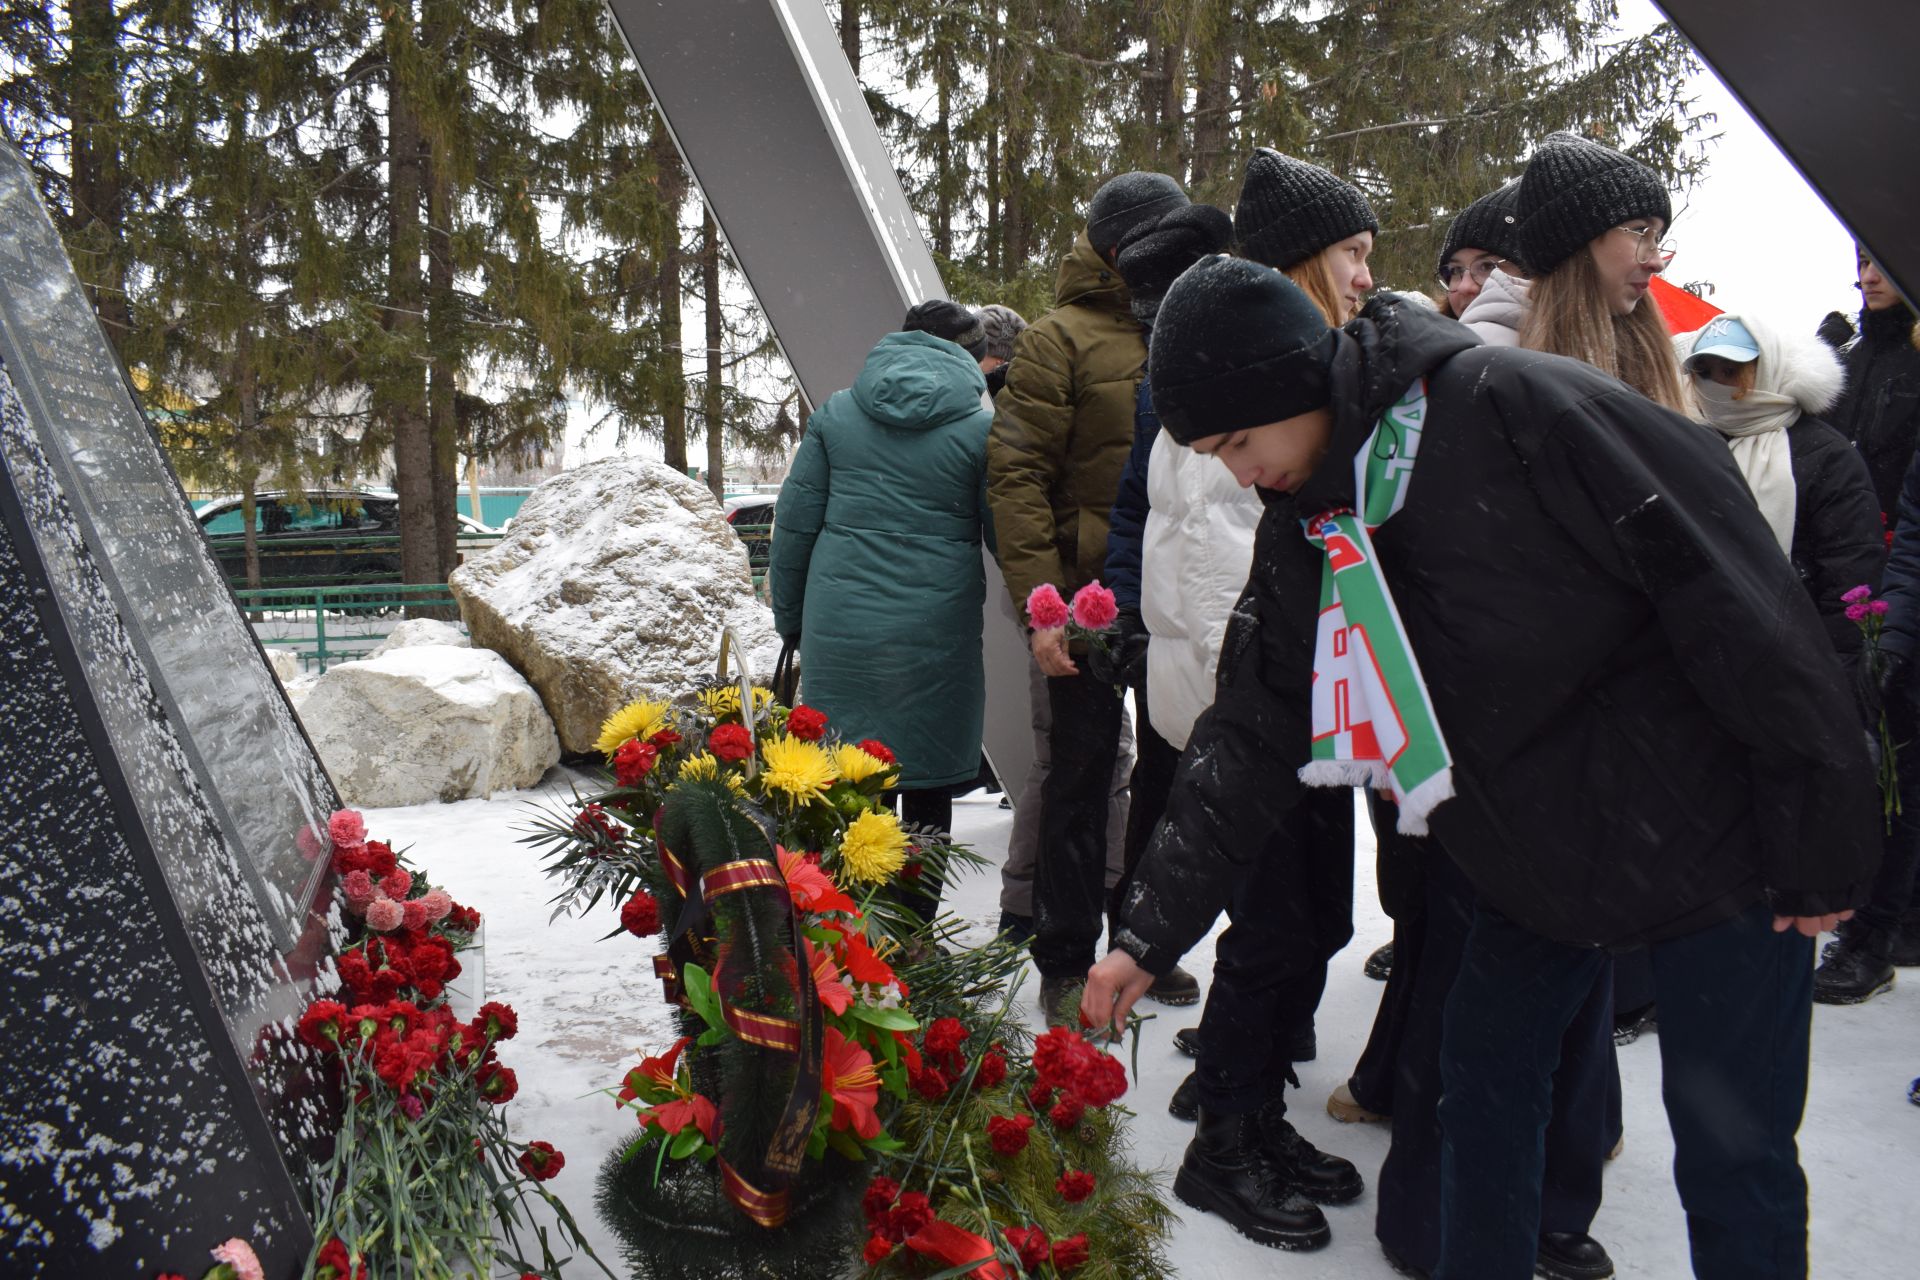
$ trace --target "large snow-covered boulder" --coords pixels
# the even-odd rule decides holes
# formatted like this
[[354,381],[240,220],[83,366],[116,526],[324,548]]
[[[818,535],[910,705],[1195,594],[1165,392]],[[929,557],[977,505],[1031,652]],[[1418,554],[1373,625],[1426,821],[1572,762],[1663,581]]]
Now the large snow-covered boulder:
[[747,553],[708,490],[663,464],[623,457],[589,463],[543,483],[528,497],[501,543],[457,569],[449,580],[474,644],[503,654],[540,691],[566,751],[590,750],[606,717],[634,698],[674,696],[713,671],[722,627],[732,626],[758,674],[770,674],[780,647],[769,610],[753,597]]
[[318,680],[298,705],[302,722],[347,804],[358,807],[386,807],[460,800],[533,785],[560,759],[559,741],[536,691],[499,655],[485,650],[441,645],[402,646],[373,659],[337,664]]
[[413,618],[398,622],[382,641],[365,656],[369,658],[377,657],[398,648],[422,645],[442,645],[468,648],[470,641],[460,627],[451,622],[429,618]]

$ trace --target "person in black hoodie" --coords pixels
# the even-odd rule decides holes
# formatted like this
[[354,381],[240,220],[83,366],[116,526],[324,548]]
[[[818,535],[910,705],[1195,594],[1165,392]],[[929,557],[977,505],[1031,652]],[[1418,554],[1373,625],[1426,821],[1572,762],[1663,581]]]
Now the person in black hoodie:
[[[1896,544],[1910,517],[1901,505],[1901,487],[1920,439],[1920,352],[1915,313],[1862,248],[1858,256],[1858,284],[1863,298],[1858,337],[1845,353],[1846,389],[1827,418],[1867,462],[1889,537]],[[1826,949],[1815,977],[1815,999],[1823,1003],[1856,1004],[1890,988],[1893,967],[1920,965],[1920,903],[1915,900],[1916,871],[1920,866],[1920,768],[1901,769],[1902,814],[1887,835],[1885,860],[1869,901]],[[1885,707],[1897,742],[1920,738],[1920,709],[1904,693],[1911,684],[1902,662]]]
[[[1222,659],[1219,697],[1197,726],[1161,827],[1139,866],[1113,950],[1090,970],[1082,1018],[1116,1030],[1145,988],[1203,934],[1288,808],[1330,733],[1314,674],[1360,633],[1304,627],[1327,571],[1374,563],[1390,601],[1363,649],[1405,655],[1386,710],[1431,731],[1372,775],[1399,797],[1402,830],[1435,834],[1479,895],[1465,963],[1450,996],[1443,1042],[1443,1251],[1435,1280],[1515,1280],[1532,1274],[1537,1244],[1542,1133],[1561,1035],[1609,946],[1649,944],[1663,1016],[1662,1068],[1697,1276],[1804,1277],[1806,1188],[1794,1143],[1807,1083],[1812,938],[1863,899],[1877,859],[1871,773],[1849,682],[1811,605],[1719,439],[1585,364],[1539,352],[1487,349],[1452,321],[1384,299],[1332,331],[1295,286],[1252,263],[1215,257],[1188,271],[1163,302],[1149,365],[1164,428],[1268,491],[1252,577]],[[1356,504],[1372,518],[1378,493],[1356,494],[1356,473],[1396,475],[1401,500],[1367,537],[1347,534]]]

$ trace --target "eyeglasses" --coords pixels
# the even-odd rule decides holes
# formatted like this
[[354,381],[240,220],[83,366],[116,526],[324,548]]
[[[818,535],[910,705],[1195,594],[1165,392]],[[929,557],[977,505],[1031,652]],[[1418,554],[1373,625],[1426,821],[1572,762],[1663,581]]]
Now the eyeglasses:
[[1454,288],[1463,277],[1471,279],[1474,283],[1483,285],[1492,272],[1504,261],[1497,258],[1483,258],[1476,261],[1469,266],[1465,266],[1455,263],[1449,263],[1441,268],[1437,274],[1441,283],[1449,289]]
[[1644,265],[1655,262],[1669,263],[1675,255],[1677,245],[1671,240],[1661,240],[1656,237],[1651,226],[1644,227],[1618,226],[1611,229],[1637,238],[1636,261]]

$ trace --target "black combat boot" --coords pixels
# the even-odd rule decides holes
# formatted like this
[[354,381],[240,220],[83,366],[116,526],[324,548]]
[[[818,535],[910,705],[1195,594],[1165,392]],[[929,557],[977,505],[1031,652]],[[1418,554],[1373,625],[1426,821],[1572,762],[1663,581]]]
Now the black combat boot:
[[1194,1122],[1197,1118],[1200,1106],[1197,1072],[1189,1072],[1169,1100],[1168,1111],[1174,1118],[1187,1122]]
[[1304,1138],[1286,1118],[1284,1102],[1273,1097],[1258,1112],[1263,1149],[1280,1174],[1305,1198],[1323,1205],[1337,1205],[1352,1202],[1364,1192],[1364,1180],[1350,1161],[1320,1151]]
[[1265,1156],[1258,1114],[1212,1115],[1201,1109],[1196,1135],[1189,1145],[1174,1184],[1175,1195],[1188,1206],[1220,1216],[1243,1235],[1265,1246],[1294,1250],[1316,1250],[1329,1244],[1332,1232],[1319,1208],[1301,1196]]
[[1615,1267],[1603,1246],[1588,1234],[1565,1232],[1543,1232],[1540,1237],[1534,1273],[1545,1280],[1605,1280],[1615,1274]]

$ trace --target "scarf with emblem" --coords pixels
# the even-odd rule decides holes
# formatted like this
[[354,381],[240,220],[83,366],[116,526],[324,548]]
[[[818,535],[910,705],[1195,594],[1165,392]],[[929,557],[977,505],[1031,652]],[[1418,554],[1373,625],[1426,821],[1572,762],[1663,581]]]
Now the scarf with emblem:
[[1454,795],[1450,754],[1431,705],[1427,686],[1375,554],[1370,535],[1403,507],[1417,460],[1427,407],[1426,382],[1421,378],[1383,414],[1354,458],[1356,510],[1332,510],[1302,521],[1305,537],[1325,554],[1312,688],[1312,758],[1299,774],[1304,785],[1389,787],[1399,808],[1398,831],[1410,835],[1427,835],[1427,817],[1438,804]]

